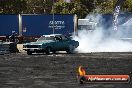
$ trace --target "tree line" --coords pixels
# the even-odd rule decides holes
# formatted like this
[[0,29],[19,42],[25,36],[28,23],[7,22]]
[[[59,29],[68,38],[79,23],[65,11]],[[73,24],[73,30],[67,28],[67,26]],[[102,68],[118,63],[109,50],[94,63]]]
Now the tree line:
[[[92,13],[110,14],[113,13],[114,8],[117,1],[118,0],[0,0],[0,14],[53,14],[51,13],[60,14],[78,14],[76,15],[80,18],[84,18],[87,14]],[[121,10],[124,12],[132,12],[132,0],[125,0],[124,4],[122,5]]]

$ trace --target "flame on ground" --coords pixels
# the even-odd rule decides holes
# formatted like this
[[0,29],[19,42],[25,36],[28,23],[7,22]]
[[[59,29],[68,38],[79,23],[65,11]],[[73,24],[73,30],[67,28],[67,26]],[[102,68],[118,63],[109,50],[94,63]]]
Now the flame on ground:
[[84,69],[83,70],[82,66],[79,66],[79,70],[78,68],[79,74],[80,76],[84,76],[86,73]]

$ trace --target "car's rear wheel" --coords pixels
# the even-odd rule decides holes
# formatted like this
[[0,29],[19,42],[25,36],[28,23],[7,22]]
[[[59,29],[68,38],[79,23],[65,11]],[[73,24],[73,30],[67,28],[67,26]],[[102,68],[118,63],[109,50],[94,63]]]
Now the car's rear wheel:
[[29,50],[27,50],[27,54],[30,55],[32,55],[32,52]]
[[68,50],[66,52],[70,54],[74,53],[74,51],[75,47],[73,45],[69,45]]
[[47,47],[46,50],[46,54],[50,54],[51,50],[51,47]]
[[56,55],[56,51],[52,51],[54,55],[55,53]]

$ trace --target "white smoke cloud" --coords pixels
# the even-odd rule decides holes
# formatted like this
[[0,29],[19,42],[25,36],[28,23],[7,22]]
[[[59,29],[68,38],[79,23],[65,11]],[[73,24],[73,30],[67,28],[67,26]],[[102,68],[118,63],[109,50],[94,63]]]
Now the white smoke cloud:
[[[125,40],[125,41],[119,38],[122,37],[123,33],[120,31],[114,30],[113,31],[111,26],[110,30],[114,32],[111,32],[108,30],[109,33],[106,33],[106,30],[101,22],[104,20],[101,15],[89,15],[86,17],[87,19],[92,18],[92,20],[99,24],[99,26],[98,24],[94,31],[90,31],[81,29],[82,30],[78,31],[78,36],[75,36],[74,39],[78,41],[79,41],[79,47],[75,50],[78,51],[80,53],[98,52],[131,52],[132,50],[132,42],[129,42]],[[121,28],[117,30],[122,30]],[[107,35],[110,34],[109,36]],[[118,36],[119,35],[121,36]]]
[[128,27],[132,26],[132,18],[130,19],[125,23],[121,26],[130,26]]

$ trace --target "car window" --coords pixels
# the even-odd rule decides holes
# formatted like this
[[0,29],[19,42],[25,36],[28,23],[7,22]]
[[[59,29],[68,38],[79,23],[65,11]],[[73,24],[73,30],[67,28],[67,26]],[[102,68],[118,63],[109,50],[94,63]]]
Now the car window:
[[37,41],[41,41],[48,40],[55,40],[54,36],[50,36],[46,37],[45,36],[41,36]]
[[62,36],[62,40],[68,40],[68,37],[66,36]]
[[55,36],[55,40],[59,40],[59,41],[63,39],[59,36]]

